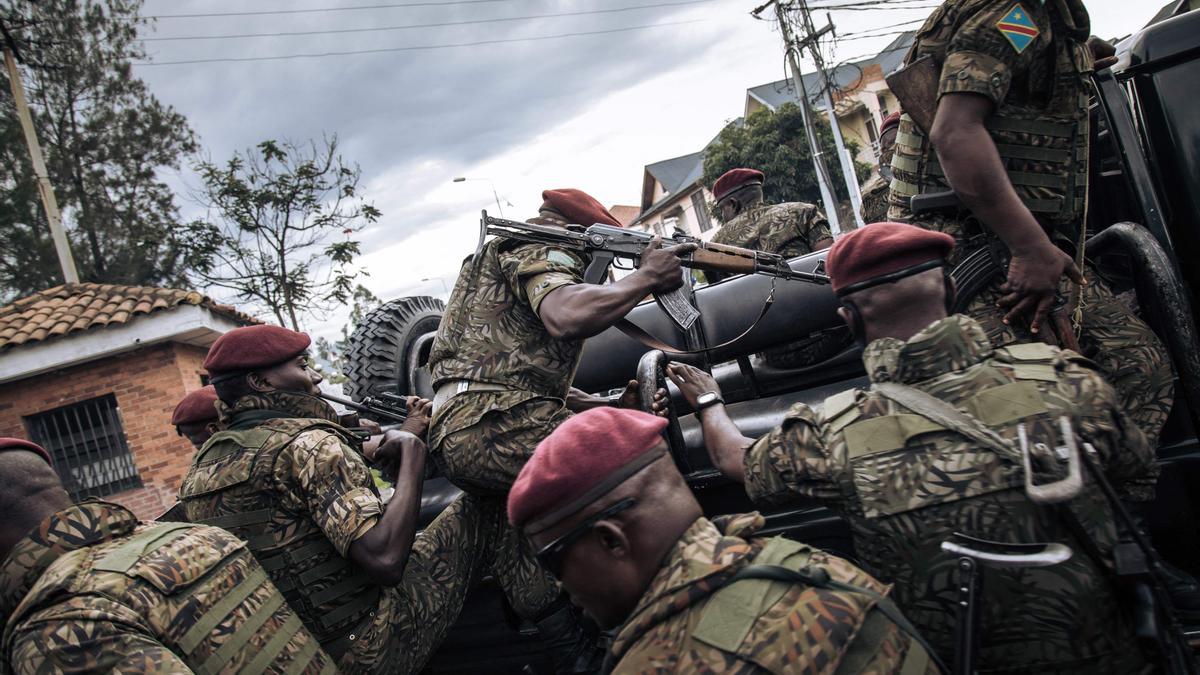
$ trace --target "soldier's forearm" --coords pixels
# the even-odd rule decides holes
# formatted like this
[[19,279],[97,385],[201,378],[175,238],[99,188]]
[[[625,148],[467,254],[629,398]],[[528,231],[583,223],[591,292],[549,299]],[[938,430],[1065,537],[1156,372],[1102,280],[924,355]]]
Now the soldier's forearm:
[[374,526],[351,544],[348,552],[351,559],[377,584],[391,587],[401,582],[417,529],[417,518],[419,514],[424,477],[424,465],[420,462],[407,462],[400,470],[394,485],[395,493],[383,515]]
[[740,483],[745,483],[744,458],[746,448],[753,443],[753,440],[743,435],[729,416],[723,404],[715,404],[700,412],[700,416],[705,444],[712,462],[725,476]]
[[566,407],[573,412],[580,412],[599,407],[608,407],[612,405],[612,401],[607,398],[595,396],[573,387],[569,391],[565,403]]
[[615,283],[606,285],[578,284],[561,287],[552,291],[543,299],[539,309],[539,316],[553,338],[563,340],[579,340],[594,336],[612,326],[652,292],[652,284],[646,275],[636,272]]

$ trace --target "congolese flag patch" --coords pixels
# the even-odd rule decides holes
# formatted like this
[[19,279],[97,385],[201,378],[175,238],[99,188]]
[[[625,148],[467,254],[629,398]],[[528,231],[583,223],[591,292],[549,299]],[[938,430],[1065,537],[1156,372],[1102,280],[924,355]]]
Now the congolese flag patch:
[[1023,52],[1034,40],[1040,33],[1034,20],[1021,4],[1017,3],[1012,8],[996,25],[999,30],[1018,53]]

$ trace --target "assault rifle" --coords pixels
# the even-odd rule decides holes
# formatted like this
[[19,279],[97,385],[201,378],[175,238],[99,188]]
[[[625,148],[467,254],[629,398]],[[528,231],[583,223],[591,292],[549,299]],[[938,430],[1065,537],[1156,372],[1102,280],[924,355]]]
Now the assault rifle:
[[[532,224],[490,217],[485,210],[482,215],[477,257],[482,250],[485,238],[488,234],[526,242],[539,243],[580,252],[590,257],[591,261],[583,279],[588,283],[599,283],[604,277],[610,264],[617,258],[631,261],[636,268],[655,235],[604,224],[595,224],[588,227],[573,225],[558,227]],[[739,274],[761,274],[787,280],[796,280],[827,285],[829,278],[825,274],[792,270],[785,259],[780,255],[709,242],[685,235],[677,234],[671,237],[663,237],[663,245],[696,244],[696,250],[681,257],[683,267]],[[682,330],[687,331],[699,317],[699,313],[686,298],[683,289],[654,296],[659,305]]]
[[396,394],[388,393],[365,397],[361,402],[357,402],[330,394],[320,393],[320,397],[350,409],[376,417],[382,422],[386,420],[394,424],[403,424],[407,418],[407,408],[405,398]]

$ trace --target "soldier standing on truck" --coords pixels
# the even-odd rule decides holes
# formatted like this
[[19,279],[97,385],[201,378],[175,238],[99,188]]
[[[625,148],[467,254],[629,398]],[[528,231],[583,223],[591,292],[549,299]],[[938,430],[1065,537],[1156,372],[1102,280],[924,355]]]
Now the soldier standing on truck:
[[[758,513],[707,520],[661,438],[667,420],[633,410],[595,409],[569,419],[542,442],[515,482],[508,500],[509,520],[530,537],[539,557],[559,578],[574,600],[615,636],[604,673],[776,673],[829,672],[925,674],[939,672],[923,645],[897,624],[904,621],[887,596],[889,588],[843,559],[783,537],[756,537],[766,522]],[[793,576],[767,581],[750,575],[765,568]]]
[[408,419],[400,430],[389,431],[371,457],[395,485],[395,494],[385,510],[359,446],[359,439],[339,424],[337,412],[317,394],[321,377],[308,366],[308,335],[275,326],[263,325],[233,329],[214,342],[204,362],[220,399],[218,408],[224,428],[199,449],[181,487],[180,496],[189,521],[222,526],[242,538],[303,622],[343,672],[417,673],[458,617],[468,589],[487,566],[517,564],[497,557],[509,549],[495,538],[505,532],[504,510],[465,494],[416,536],[427,449],[418,437],[427,423],[427,403],[410,396]]
[[770,205],[764,204],[763,189],[765,174],[758,170],[747,168],[735,168],[724,173],[713,184],[712,191],[718,207],[723,225],[712,238],[713,242],[779,254],[786,258],[792,258],[828,248],[834,241],[826,218],[816,205],[800,202],[788,202]]
[[[1075,331],[1084,354],[1095,360],[1116,388],[1124,406],[1152,443],[1156,443],[1173,401],[1173,376],[1168,354],[1150,327],[1116,297],[1106,281],[1086,264],[1087,282],[1078,292],[1070,282],[1083,283],[1078,254],[1086,239],[1090,80],[1094,56],[1086,45],[1091,22],[1081,0],[948,0],[923,24],[906,59],[906,70],[888,79],[913,75],[912,95],[893,85],[904,109],[892,164],[889,218],[952,234],[960,244],[952,264],[997,240],[1011,257],[1006,280],[996,281],[972,298],[966,312],[980,322],[992,343],[998,347],[1041,337],[1048,313],[1058,304],[1061,318],[1076,314],[1075,321],[1058,321],[1058,332]],[[909,207],[912,196],[947,191],[952,185],[963,207],[937,214],[914,214]],[[1059,336],[1059,344],[1070,344],[1072,338]]]
[[892,176],[891,165],[901,115],[898,110],[884,118],[879,128],[879,174],[861,188],[862,204],[861,215],[864,223],[873,223],[887,220],[888,198]]
[[[501,510],[510,486],[540,440],[575,412],[615,403],[607,399],[592,397],[571,387],[585,339],[612,327],[649,294],[674,291],[684,283],[679,257],[695,248],[689,244],[647,250],[637,271],[610,285],[583,284],[587,259],[575,251],[495,237],[464,265],[450,298],[429,357],[436,397],[429,437],[431,455],[446,477],[465,492],[488,499]],[[549,575],[521,548],[512,550],[530,563],[497,570],[497,577],[516,613],[534,622],[551,651],[557,672],[589,671],[595,652],[593,639],[584,633],[572,608]],[[620,223],[592,197],[576,189],[545,190],[539,215],[527,222],[556,227],[602,223],[620,227]],[[636,382],[632,382],[615,404],[627,407],[637,406]],[[655,405],[664,406],[664,390]]]
[[[856,551],[866,571],[895,584],[894,599],[946,660],[954,656],[955,557],[939,548],[953,533],[1006,542],[1066,542],[1077,554],[1054,567],[988,571],[982,614],[979,671],[1132,673],[1147,665],[1126,613],[1119,606],[1110,569],[1117,537],[1112,508],[1093,480],[1068,505],[1039,505],[1027,498],[1021,458],[986,447],[934,414],[947,403],[963,413],[971,423],[1016,445],[1019,424],[1028,428],[1029,443],[1051,448],[1065,446],[1058,419],[1068,416],[1081,443],[1092,443],[1105,472],[1128,507],[1152,502],[1158,469],[1154,450],[1091,362],[1073,352],[1037,342],[993,349],[979,323],[968,315],[946,315],[954,292],[944,264],[955,242],[951,236],[899,223],[878,223],[842,236],[830,251],[826,266],[843,307],[839,312],[866,347],[862,358],[873,387],[846,391],[826,399],[819,413],[803,403],[791,407],[781,424],[756,441],[744,437],[726,414],[715,379],[700,369],[671,363],[667,373],[700,415],[705,443],[714,463],[725,475],[744,484],[752,500],[761,505],[811,500],[835,509],[850,521]],[[1035,470],[1040,485],[1063,477],[1067,462],[1055,455]]]
[[0,547],[0,617],[3,639],[0,649],[0,671],[13,674],[128,672],[146,673],[223,672],[321,674],[334,673],[334,662],[323,652],[241,540],[213,526],[143,523],[121,505],[95,500],[72,504],[44,448],[20,439],[4,438],[0,440]]

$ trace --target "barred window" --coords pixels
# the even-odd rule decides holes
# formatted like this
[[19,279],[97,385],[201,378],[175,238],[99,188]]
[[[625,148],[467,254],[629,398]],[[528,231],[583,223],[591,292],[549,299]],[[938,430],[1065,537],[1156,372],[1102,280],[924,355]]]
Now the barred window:
[[90,498],[106,496],[142,485],[125,436],[115,396],[111,394],[26,417],[25,422],[31,438],[50,451],[55,468],[73,500],[77,501]]

